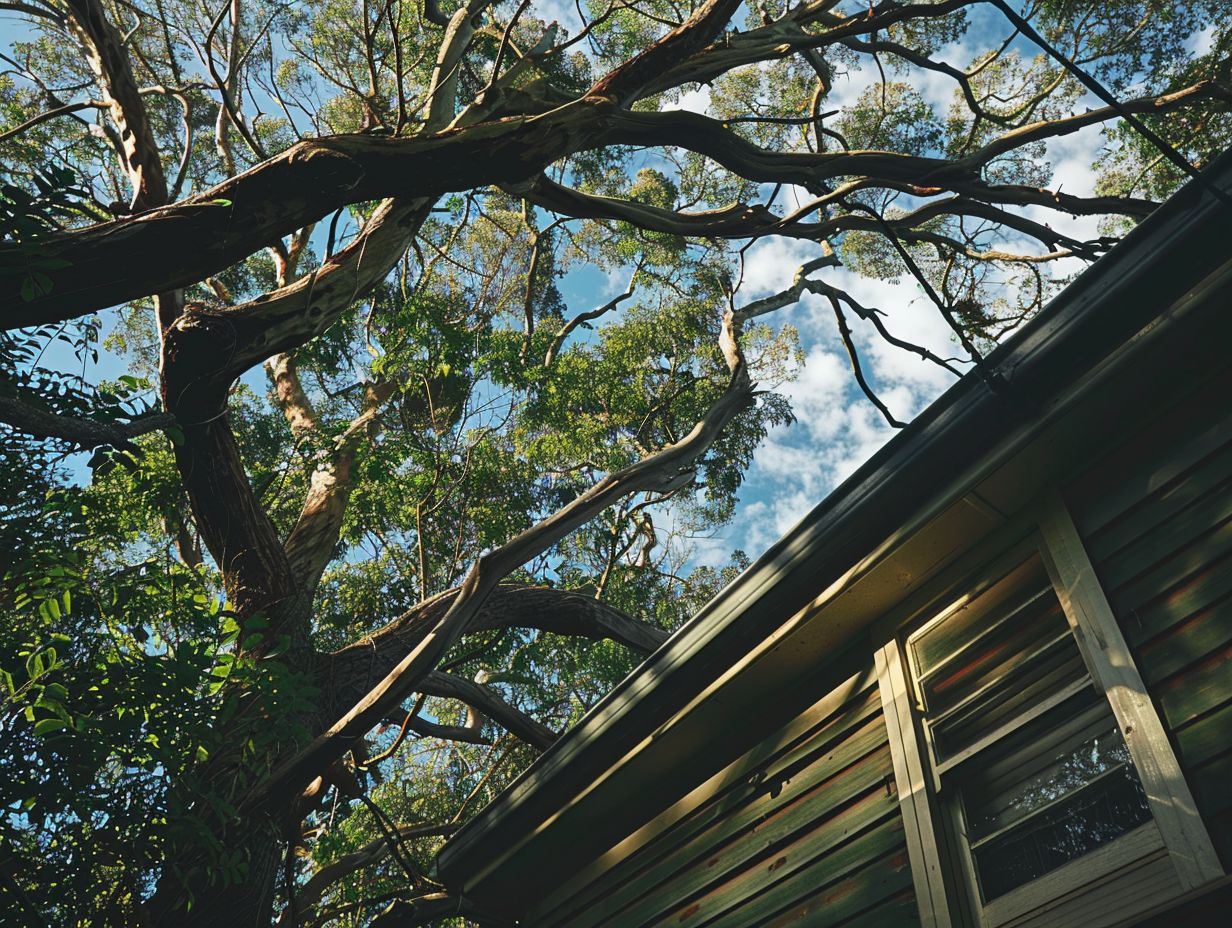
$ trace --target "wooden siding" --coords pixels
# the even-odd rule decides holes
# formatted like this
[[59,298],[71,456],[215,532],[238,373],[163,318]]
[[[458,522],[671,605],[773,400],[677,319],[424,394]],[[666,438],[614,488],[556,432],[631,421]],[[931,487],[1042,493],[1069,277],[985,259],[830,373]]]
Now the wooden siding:
[[851,695],[793,738],[768,737],[767,743],[782,745],[767,757],[760,747],[750,752],[749,774],[712,795],[637,851],[526,923],[534,928],[801,928],[907,926],[919,924],[887,734],[870,653]]
[[1066,494],[1086,546],[1140,672],[1160,714],[1225,869],[1232,867],[1232,425],[1227,376],[1112,452],[1071,486]]

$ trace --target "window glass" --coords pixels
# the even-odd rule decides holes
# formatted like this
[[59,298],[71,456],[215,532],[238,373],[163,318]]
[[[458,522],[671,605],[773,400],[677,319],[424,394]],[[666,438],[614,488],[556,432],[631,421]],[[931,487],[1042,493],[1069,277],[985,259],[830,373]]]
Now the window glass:
[[907,641],[918,697],[937,768],[942,774],[942,798],[957,807],[983,902],[990,901],[1100,847],[1150,820],[1148,804],[1105,696],[1093,685],[1069,625],[1038,556],[1034,556],[973,598],[925,625]]

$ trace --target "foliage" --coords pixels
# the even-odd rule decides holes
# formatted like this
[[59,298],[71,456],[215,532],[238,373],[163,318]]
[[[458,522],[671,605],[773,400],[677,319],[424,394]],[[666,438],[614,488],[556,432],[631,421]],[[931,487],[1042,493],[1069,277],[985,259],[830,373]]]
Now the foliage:
[[[687,13],[668,1],[581,4],[569,30],[552,4],[480,3],[445,31],[419,2],[125,0],[30,1],[0,77],[0,282],[12,308],[0,344],[0,399],[50,420],[50,439],[0,423],[0,907],[33,924],[176,924],[241,909],[253,919],[367,925],[389,902],[435,890],[433,860],[442,838],[515,779],[538,751],[510,732],[530,717],[551,736],[570,727],[642,659],[621,633],[482,614],[433,665],[487,695],[487,712],[425,683],[292,795],[254,807],[252,796],[424,640],[438,600],[490,554],[662,449],[677,447],[737,394],[741,402],[687,466],[620,496],[568,535],[523,557],[504,583],[620,612],[653,641],[679,626],[750,563],[740,550],[723,565],[697,564],[691,541],[731,526],[757,446],[796,417],[786,392],[806,360],[802,338],[858,354],[893,326],[854,295],[871,282],[936,312],[965,354],[991,348],[1186,178],[1172,161],[1099,104],[1060,61],[1023,38],[991,4],[913,4],[690,5],[689,31],[725,15],[695,47],[659,44]],[[1229,145],[1231,32],[1217,0],[1035,0],[1018,6],[1050,44],[1121,98],[1190,162],[1204,165]],[[164,260],[198,270],[184,288],[159,286],[159,262],[121,253],[135,298],[118,308],[93,289],[110,274],[90,249],[163,228],[170,237],[198,227],[222,231]],[[1079,119],[1101,142],[1069,159],[1097,178],[1091,191],[1062,190],[1057,147]],[[158,407],[178,417],[162,434],[83,444],[72,426],[132,427]],[[767,284],[756,263],[773,235],[808,257],[799,277]],[[453,164],[412,147],[434,133],[441,144],[481,138]],[[319,873],[387,845],[305,902]],[[623,64],[645,53],[655,64],[643,87],[622,86]],[[420,192],[416,169],[473,178]],[[298,220],[242,249],[255,227],[285,214]],[[466,40],[452,66],[435,68],[447,34]],[[785,321],[759,300],[803,307]],[[411,168],[384,169],[387,152],[403,152]],[[398,826],[430,832],[388,843]]]

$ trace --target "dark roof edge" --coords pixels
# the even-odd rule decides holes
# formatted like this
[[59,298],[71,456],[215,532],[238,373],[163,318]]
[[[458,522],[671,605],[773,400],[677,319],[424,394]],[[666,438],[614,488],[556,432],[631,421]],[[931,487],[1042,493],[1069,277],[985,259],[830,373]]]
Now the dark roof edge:
[[[981,448],[991,448],[1003,435],[986,435],[991,413],[1006,402],[975,369],[965,375],[886,444],[633,671],[442,848],[438,860],[443,876],[454,870],[464,881],[471,856],[481,860],[503,841],[487,842],[486,836],[541,795],[573,759],[609,738],[613,724],[663,685],[663,679],[692,661],[736,621],[749,605],[765,595],[815,552],[822,539],[848,525],[876,502],[907,469],[909,462],[925,451],[971,430]],[[1014,384],[1032,379],[1032,362],[1061,343],[1075,349],[1089,344],[1095,362],[1149,322],[1164,306],[1151,311],[1149,318],[1138,319],[1122,305],[1112,306],[1123,294],[1117,284],[1134,277],[1144,252],[1154,255],[1170,244],[1169,252],[1184,253],[1177,237],[1210,221],[1225,207],[1204,189],[1210,183],[1232,192],[1232,150],[1216,158],[1203,173],[1203,183],[1191,180],[1052,300],[1044,309],[986,358],[987,368]],[[568,791],[552,790],[542,802],[551,809],[572,797]],[[703,672],[712,676],[726,668],[722,661],[706,660]],[[763,625],[755,629],[757,641],[773,633],[776,628]],[[920,495],[920,508],[929,503],[932,497]],[[745,634],[730,642],[738,649]]]

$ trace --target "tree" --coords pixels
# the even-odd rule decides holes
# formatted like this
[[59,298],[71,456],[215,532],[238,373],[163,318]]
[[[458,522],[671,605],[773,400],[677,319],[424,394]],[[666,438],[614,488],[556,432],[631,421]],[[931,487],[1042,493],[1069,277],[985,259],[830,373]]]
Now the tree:
[[[458,912],[459,901],[431,880],[431,849],[731,574],[682,568],[680,535],[729,520],[744,470],[766,430],[792,416],[775,390],[801,363],[794,330],[764,320],[810,293],[828,302],[858,383],[891,423],[899,425],[861,365],[852,326],[871,326],[889,343],[957,372],[1044,303],[1076,262],[1091,262],[1227,141],[1231,35],[1216,3],[1067,0],[740,4],[737,0],[593,2],[578,6],[574,36],[531,3],[229,0],[0,0],[25,25],[2,74],[4,357],[0,414],[5,430],[4,682],[0,893],[33,923],[254,924],[418,924]],[[867,276],[911,280],[953,332],[960,362],[911,343],[827,275],[841,264]],[[815,253],[778,294],[750,302],[741,295],[746,244],[773,235],[809,242]],[[1075,194],[1054,183],[1047,143],[1095,125],[1106,127],[1097,191]],[[67,376],[47,356],[74,357],[88,369],[102,337],[128,368],[115,379]],[[628,283],[613,299],[578,310],[575,292],[586,267]],[[953,93],[943,112],[918,89],[928,79]],[[1100,217],[1097,235],[1068,229],[1067,217]],[[675,106],[710,87],[705,115]]]

